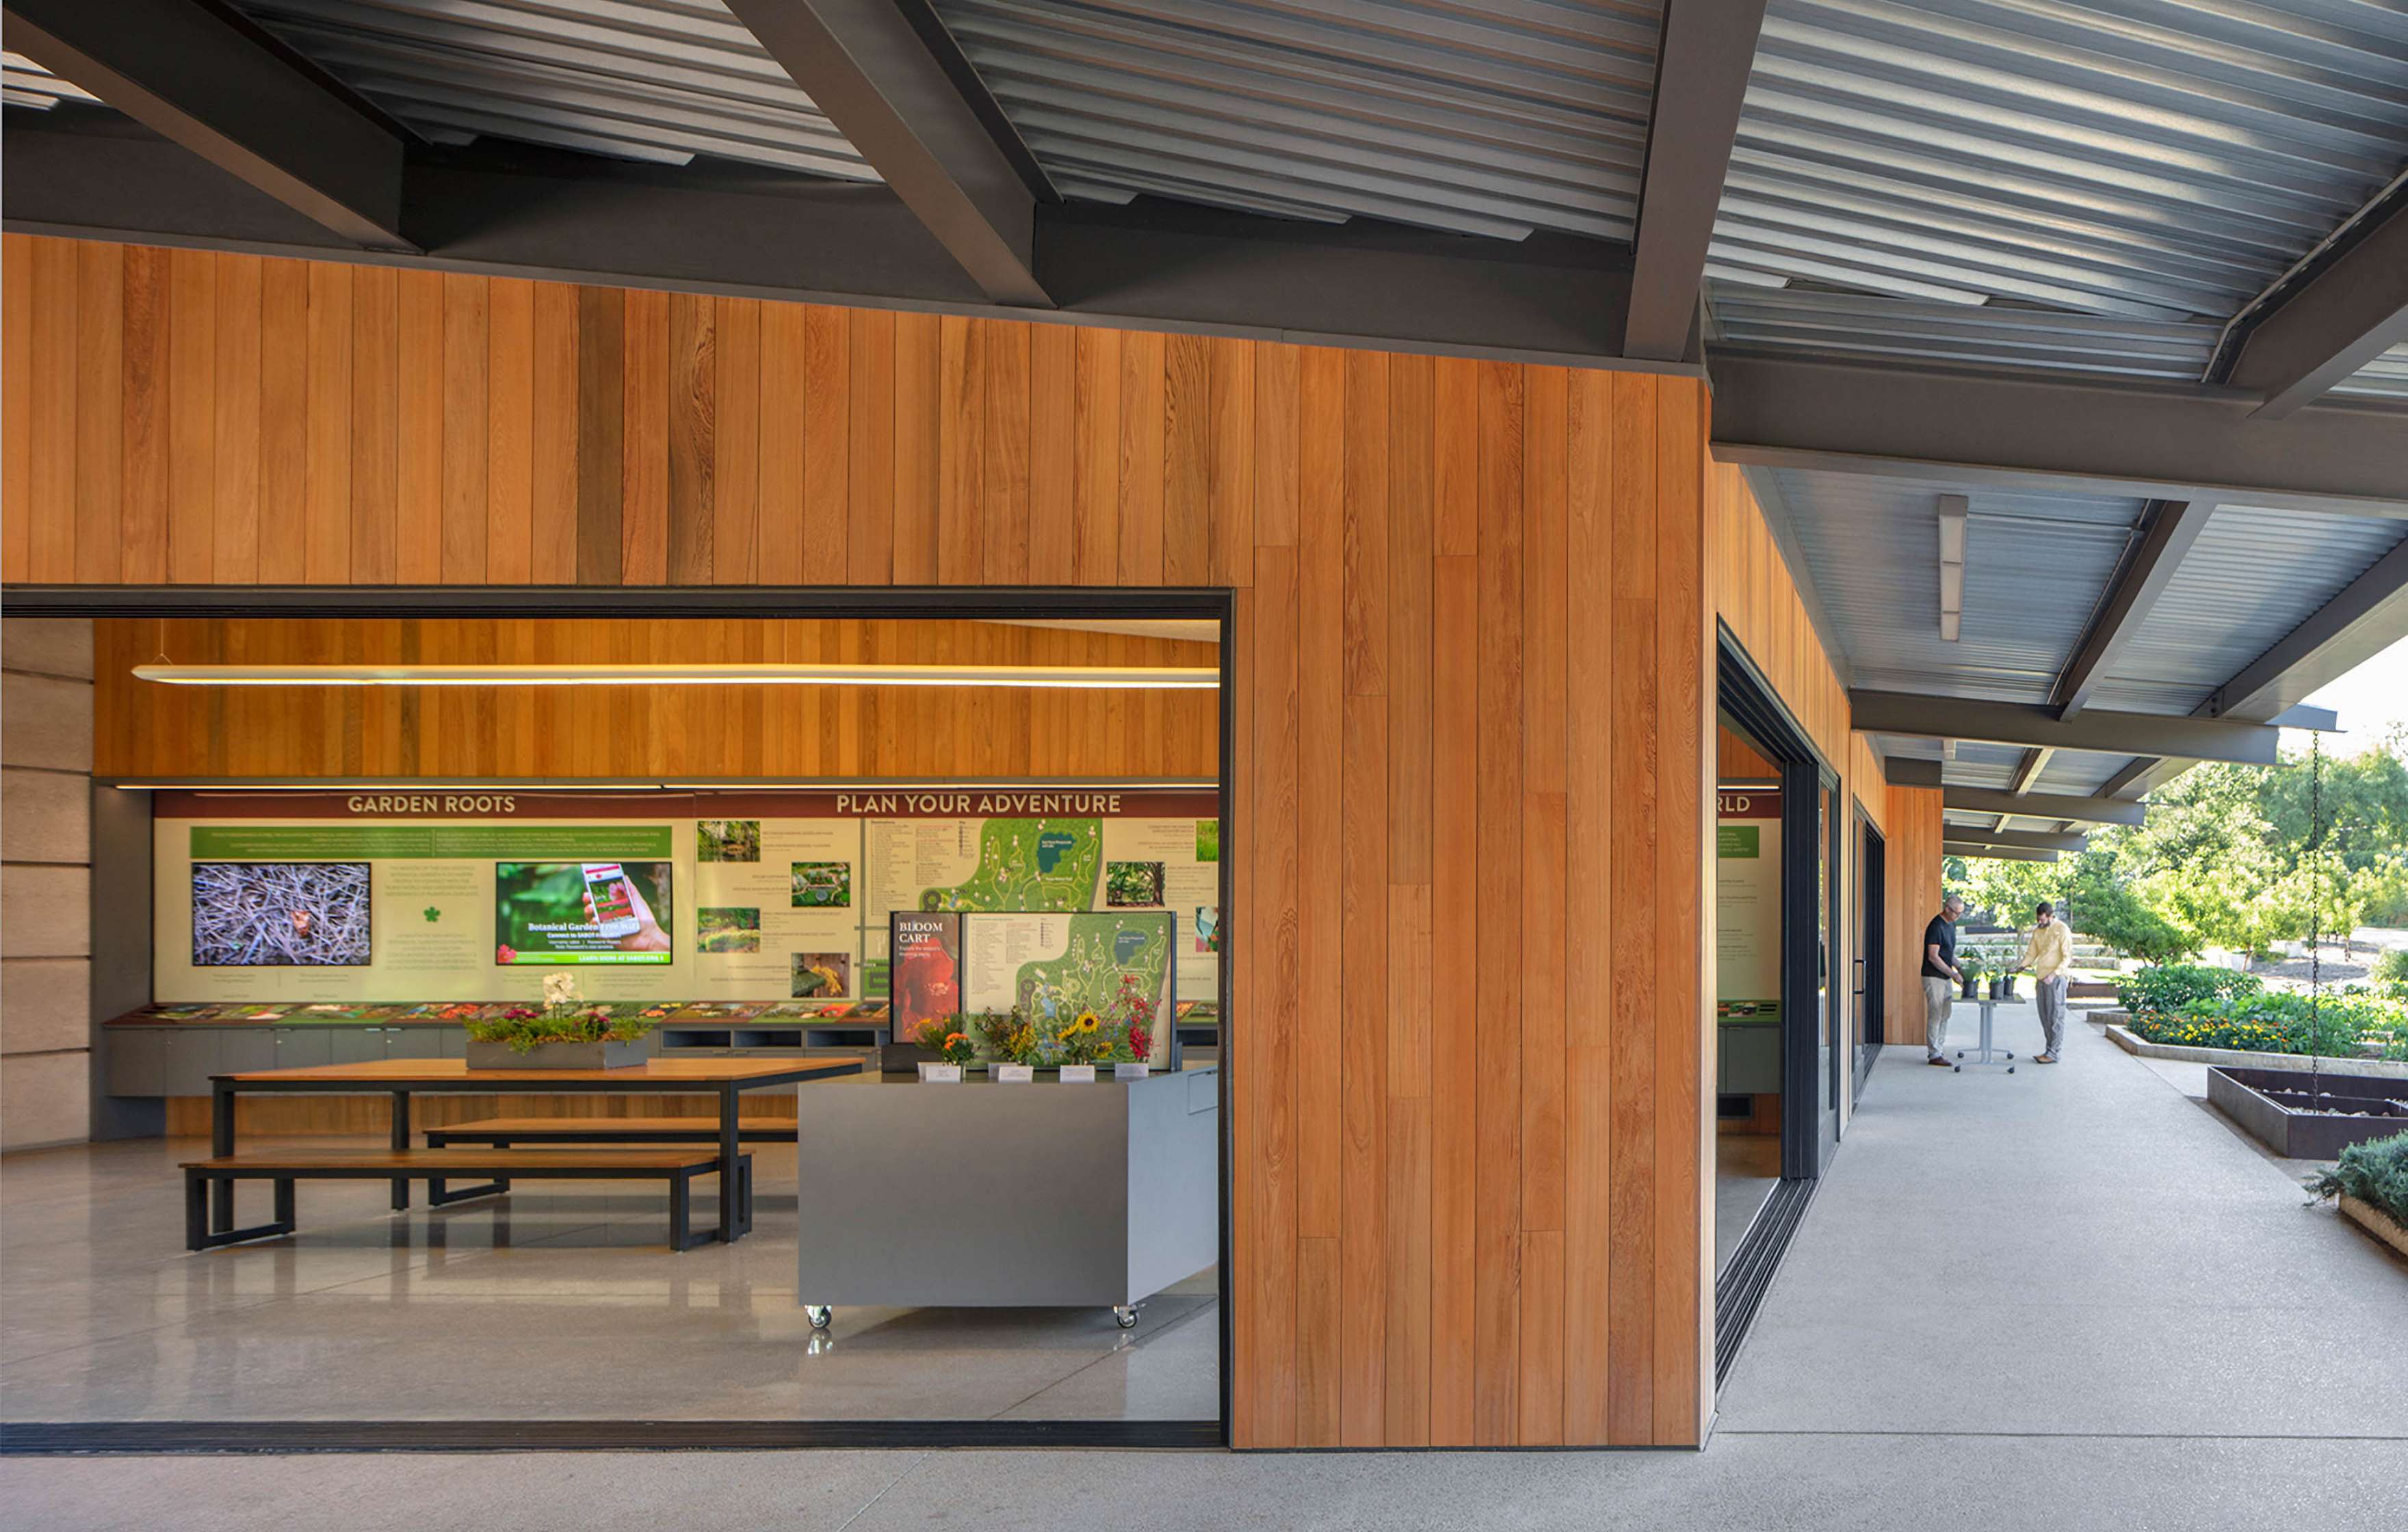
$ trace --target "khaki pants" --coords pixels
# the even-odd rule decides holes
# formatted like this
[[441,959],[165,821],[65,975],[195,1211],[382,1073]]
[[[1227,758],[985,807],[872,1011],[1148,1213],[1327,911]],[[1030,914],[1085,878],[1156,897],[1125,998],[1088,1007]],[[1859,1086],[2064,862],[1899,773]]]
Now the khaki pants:
[[2061,974],[2036,981],[2036,1001],[2039,1017],[2043,1029],[2046,1052],[2053,1056],[2061,1056],[2065,1027],[2066,1005],[2069,979]]
[[1922,980],[1927,1011],[1927,1055],[1933,1060],[1942,1057],[1947,1028],[1952,1010],[1955,987],[1951,980],[1925,975]]

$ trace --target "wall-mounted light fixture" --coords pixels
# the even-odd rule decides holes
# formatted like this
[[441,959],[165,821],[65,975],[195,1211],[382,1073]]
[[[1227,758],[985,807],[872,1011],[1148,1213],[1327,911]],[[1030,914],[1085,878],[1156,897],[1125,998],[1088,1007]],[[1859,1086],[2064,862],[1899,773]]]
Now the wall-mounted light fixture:
[[1221,678],[1215,667],[774,664],[493,666],[478,665],[331,665],[322,666],[178,665],[160,663],[136,666],[132,674],[141,680],[178,685],[301,687],[720,686],[960,687],[1132,690],[1215,690]]
[[1968,497],[1960,494],[1945,494],[1939,497],[1940,566],[1940,630],[1942,640],[1956,643],[1960,637],[1966,557]]

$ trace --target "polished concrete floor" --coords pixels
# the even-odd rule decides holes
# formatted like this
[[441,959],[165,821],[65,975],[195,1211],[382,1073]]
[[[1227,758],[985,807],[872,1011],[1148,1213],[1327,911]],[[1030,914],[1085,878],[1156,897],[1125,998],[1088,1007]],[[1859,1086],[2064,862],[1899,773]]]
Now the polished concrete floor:
[[[193,1254],[183,1252],[178,1161],[206,1151],[198,1142],[145,1140],[7,1156],[0,1165],[0,1421],[476,1418],[690,1419],[1216,1419],[1219,1312],[1211,1271],[1143,1304],[1138,1327],[1123,1333],[1107,1309],[981,1310],[839,1309],[829,1334],[815,1338],[798,1308],[794,1265],[798,1221],[792,1146],[755,1145],[756,1232],[733,1245],[667,1252],[665,1194],[654,1186],[521,1181],[506,1201],[391,1214],[384,1182],[301,1184],[299,1237]],[[244,1187],[244,1217],[265,1213],[265,1187]],[[696,1225],[715,1224],[716,1202],[699,1196]]]
[[[2408,1524],[2408,1267],[2325,1208],[2307,1207],[2294,1181],[2168,1079],[2077,1025],[2062,1066],[1956,1075],[1922,1067],[1919,1048],[1885,1057],[1721,1396],[1717,1434],[1704,1453],[869,1453],[12,1460],[0,1463],[0,1524],[21,1527],[360,1532],[504,1521],[521,1532],[698,1525],[864,1531],[932,1526],[1010,1529],[1430,1528],[2095,1532],[2375,1532]],[[2027,1008],[2001,1014],[2005,1045],[2028,1052],[2037,1035]]]

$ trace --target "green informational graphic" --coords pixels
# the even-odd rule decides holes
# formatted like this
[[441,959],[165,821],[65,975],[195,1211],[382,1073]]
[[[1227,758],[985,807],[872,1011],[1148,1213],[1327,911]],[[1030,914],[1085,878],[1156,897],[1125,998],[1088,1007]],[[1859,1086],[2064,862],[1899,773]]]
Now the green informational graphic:
[[1724,823],[1716,826],[1716,854],[1718,858],[1754,859],[1760,855],[1760,833],[1758,825]]
[[194,825],[190,832],[190,854],[195,861],[286,859],[293,860],[381,859],[506,859],[531,861],[666,860],[673,856],[672,831],[667,825],[523,825],[495,823],[308,825]]
[[1090,1009],[1105,1016],[1119,992],[1123,974],[1135,975],[1142,991],[1159,1003],[1166,997],[1165,977],[1170,958],[1171,918],[1162,913],[1131,913],[1071,914],[1067,952],[1060,958],[1022,963],[1012,990],[1016,1000],[1058,1024]]
[[792,908],[850,908],[852,904],[852,864],[845,862],[795,862],[790,864],[790,899]]
[[923,889],[918,907],[924,910],[1017,911],[1046,912],[1085,909],[1093,903],[1101,859],[1102,822],[1097,819],[989,819],[982,824],[979,866],[970,878],[957,886]]
[[1196,860],[1200,863],[1213,863],[1219,861],[1219,825],[1217,820],[1198,820],[1196,826]]

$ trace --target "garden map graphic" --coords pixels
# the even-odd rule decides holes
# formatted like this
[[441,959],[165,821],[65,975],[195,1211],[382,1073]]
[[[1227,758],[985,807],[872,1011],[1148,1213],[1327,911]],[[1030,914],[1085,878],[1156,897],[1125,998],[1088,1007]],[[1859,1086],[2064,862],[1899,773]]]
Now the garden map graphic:
[[923,910],[1014,911],[1047,912],[1083,910],[1093,906],[1101,860],[1102,823],[1099,819],[988,819],[982,823],[979,866],[968,881],[953,887],[924,889],[918,904]]
[[1166,999],[1165,974],[1168,961],[1171,921],[1159,912],[1071,914],[1067,952],[1061,958],[1025,963],[1020,966],[1013,992],[1019,1001],[1057,1025],[1090,1009],[1104,1017],[1118,993],[1123,973],[1135,975],[1143,993],[1159,1004]]

